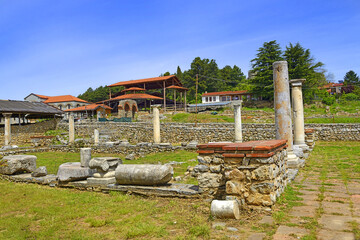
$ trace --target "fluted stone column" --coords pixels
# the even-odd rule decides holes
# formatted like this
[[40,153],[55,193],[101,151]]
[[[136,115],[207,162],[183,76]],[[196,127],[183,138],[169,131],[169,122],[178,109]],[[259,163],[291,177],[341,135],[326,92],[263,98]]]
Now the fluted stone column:
[[306,148],[307,146],[305,143],[304,121],[303,97],[302,94],[302,85],[305,80],[306,79],[294,79],[290,81],[290,82],[292,89],[292,104],[293,108],[294,130],[294,145],[298,145],[302,148]]
[[95,145],[99,145],[99,130],[98,129],[94,129],[94,143]]
[[69,143],[74,143],[75,141],[75,131],[74,122],[74,118],[73,114],[70,114],[69,117]]
[[4,113],[3,115],[5,118],[5,128],[4,130],[5,146],[8,146],[11,142],[11,118],[12,114],[10,113]]
[[291,118],[290,95],[289,84],[288,69],[288,65],[286,61],[278,61],[273,63],[273,69],[274,91],[274,99],[275,117],[276,139],[286,139],[288,146],[288,167],[296,167],[298,164],[298,158],[294,155],[293,150],[293,142],[292,123]]
[[242,101],[237,101],[237,102],[233,104],[234,108],[234,112],[235,128],[235,142],[238,143],[243,141],[242,138],[242,130],[241,113],[241,105]]
[[154,143],[159,144],[161,142],[160,131],[160,125],[159,110],[158,106],[153,106],[153,123],[154,139]]

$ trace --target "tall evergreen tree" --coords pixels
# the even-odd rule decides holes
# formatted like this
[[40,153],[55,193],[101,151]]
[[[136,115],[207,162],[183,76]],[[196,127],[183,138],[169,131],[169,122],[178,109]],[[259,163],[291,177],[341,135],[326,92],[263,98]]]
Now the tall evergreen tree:
[[314,58],[312,57],[309,49],[304,48],[298,43],[294,44],[290,43],[288,47],[287,45],[284,53],[284,57],[288,64],[289,75],[289,79],[298,79],[303,78],[307,80],[304,82],[303,89],[304,101],[307,102],[312,99],[319,86],[326,84],[325,70],[321,68],[325,65],[321,62],[315,62]]
[[182,81],[182,76],[183,74],[179,66],[178,65],[176,75],[179,80]]
[[280,46],[275,40],[269,42],[265,42],[262,47],[257,50],[256,58],[251,60],[252,66],[252,70],[255,74],[254,78],[249,79],[249,83],[253,85],[252,91],[255,95],[260,96],[264,99],[273,99],[274,92],[273,87],[273,71],[272,64],[276,61],[283,60],[282,53]]
[[344,84],[347,85],[352,85],[356,84],[355,85],[360,83],[359,76],[352,70],[351,70],[347,72],[344,77]]

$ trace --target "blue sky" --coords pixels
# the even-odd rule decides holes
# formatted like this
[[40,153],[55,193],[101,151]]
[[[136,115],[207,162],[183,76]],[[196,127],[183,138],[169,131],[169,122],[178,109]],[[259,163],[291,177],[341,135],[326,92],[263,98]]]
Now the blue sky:
[[251,68],[250,60],[254,58],[257,50],[266,41],[277,40],[283,49],[290,42],[294,43],[299,42],[304,47],[309,49],[317,61],[322,61],[334,80],[341,80],[347,71],[353,70],[360,75],[360,1],[284,0],[240,1],[216,0],[185,0],[181,1],[173,0],[160,1],[144,0],[60,0],[56,1],[42,0],[0,0],[0,99],[22,99],[31,93],[35,93],[52,96],[70,94],[76,96],[90,87],[96,87],[126,80],[154,77],[168,71],[175,72],[178,65],[184,70],[188,69],[192,60],[196,57],[215,59],[220,67],[227,65],[237,65],[246,73]]

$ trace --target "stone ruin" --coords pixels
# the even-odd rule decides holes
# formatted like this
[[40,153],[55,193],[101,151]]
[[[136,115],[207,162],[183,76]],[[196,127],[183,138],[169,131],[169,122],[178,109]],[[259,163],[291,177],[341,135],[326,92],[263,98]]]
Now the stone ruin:
[[[0,173],[10,175],[22,172],[39,172],[42,177],[28,176],[10,177],[9,180],[48,183],[60,186],[67,186],[90,190],[99,189],[103,191],[115,190],[120,191],[127,191],[165,196],[197,197],[202,196],[212,199],[211,210],[213,216],[221,217],[239,218],[239,209],[270,210],[287,185],[296,175],[299,168],[303,166],[305,161],[314,145],[314,130],[304,130],[304,122],[301,86],[303,79],[291,80],[293,95],[292,100],[295,120],[293,137],[288,76],[286,61],[274,62],[275,114],[276,140],[242,142],[241,117],[241,102],[236,104],[234,113],[235,121],[235,137],[234,142],[218,142],[198,145],[198,165],[191,169],[191,175],[197,177],[199,186],[169,183],[173,175],[173,168],[169,165],[123,164],[120,158],[108,157],[91,158],[91,148],[80,149],[81,161],[73,163],[64,163],[59,168],[57,176],[44,175],[45,169],[36,170],[36,157],[21,155],[4,157],[8,165],[0,167]],[[157,106],[154,106],[153,128],[154,132],[154,143],[161,145],[159,117]],[[69,142],[74,142],[74,129],[73,122],[70,118],[69,131]],[[94,136],[95,145],[99,144],[99,132],[95,129]],[[28,163],[32,162],[31,168]]]

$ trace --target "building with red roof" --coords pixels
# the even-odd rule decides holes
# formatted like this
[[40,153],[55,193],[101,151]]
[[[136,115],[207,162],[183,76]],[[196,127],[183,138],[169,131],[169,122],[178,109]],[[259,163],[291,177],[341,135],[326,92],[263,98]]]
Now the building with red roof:
[[76,108],[88,105],[91,103],[71,95],[52,96],[48,96],[31,93],[26,97],[24,99],[25,101],[36,102],[43,102],[49,105],[56,107],[61,110],[64,110]]

